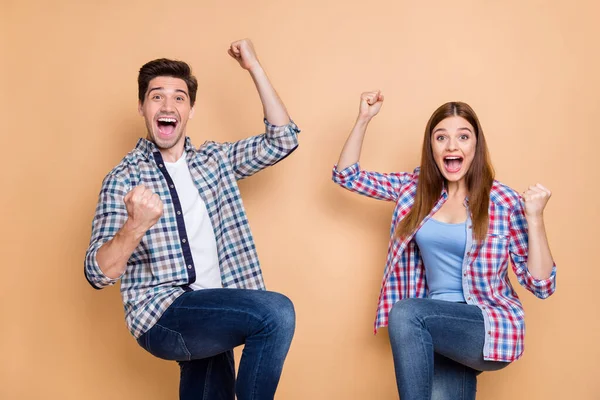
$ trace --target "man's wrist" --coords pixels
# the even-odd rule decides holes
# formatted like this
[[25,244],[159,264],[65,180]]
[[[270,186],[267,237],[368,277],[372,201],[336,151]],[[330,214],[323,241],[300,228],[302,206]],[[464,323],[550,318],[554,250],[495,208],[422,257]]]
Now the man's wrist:
[[372,117],[367,115],[363,115],[359,114],[356,120],[355,125],[361,127],[366,127],[370,122],[372,118]]
[[116,235],[119,236],[123,239],[134,242],[139,242],[143,237],[148,230],[136,224],[129,218],[128,218],[121,229]]
[[265,72],[261,65],[257,60],[256,63],[252,66],[248,68],[248,72],[253,76],[264,74]]

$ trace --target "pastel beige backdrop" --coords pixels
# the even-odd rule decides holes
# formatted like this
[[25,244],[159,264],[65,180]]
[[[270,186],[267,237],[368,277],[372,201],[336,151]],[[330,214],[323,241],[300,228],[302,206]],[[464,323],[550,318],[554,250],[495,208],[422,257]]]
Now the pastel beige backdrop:
[[379,171],[410,170],[418,164],[423,129],[434,108],[449,100],[467,101],[478,112],[487,137],[498,179],[520,191],[539,181],[554,191],[546,212],[548,235],[559,270],[556,295],[542,302],[518,286],[528,316],[525,357],[501,372],[484,374],[479,379],[479,399],[599,399],[598,236],[598,120],[600,8],[595,1],[369,1],[133,1],[1,0],[0,9],[2,155],[1,182],[1,259],[0,399],[176,399],[178,366],[154,358],[139,348],[126,329],[118,287],[96,292],[83,279],[83,261],[101,180],[146,131],[136,109],[136,80],[138,68],[149,59],[168,57],[189,61],[200,83],[195,117],[188,125],[188,132],[197,146],[207,139],[236,140],[262,131],[261,106],[249,76],[225,53],[230,41],[250,36],[270,77],[302,131],[300,149],[282,163],[240,183],[268,288],[287,294],[296,304],[297,328],[278,391],[277,399],[397,399],[387,329],[373,337],[372,326],[385,257],[392,205],[351,194],[332,184],[329,172],[356,117],[360,92],[381,88],[387,100],[369,129],[361,162],[365,168]]

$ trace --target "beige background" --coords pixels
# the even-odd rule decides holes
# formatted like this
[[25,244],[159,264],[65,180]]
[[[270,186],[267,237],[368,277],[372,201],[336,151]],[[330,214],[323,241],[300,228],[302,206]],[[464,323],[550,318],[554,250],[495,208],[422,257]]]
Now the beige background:
[[506,370],[481,375],[478,399],[600,399],[599,369],[598,264],[598,148],[600,7],[593,1],[371,1],[115,1],[55,1],[0,0],[0,117],[2,121],[1,216],[1,258],[0,399],[174,399],[177,391],[178,367],[144,353],[126,330],[118,287],[96,292],[83,279],[83,260],[101,180],[145,132],[143,122],[136,112],[136,80],[138,68],[148,60],[164,56],[186,60],[193,66],[200,85],[195,119],[188,124],[188,133],[198,146],[206,139],[235,140],[261,131],[261,106],[250,79],[225,52],[231,40],[252,37],[262,62],[302,132],[300,149],[282,164],[240,183],[269,289],[286,293],[297,305],[297,331],[280,384],[278,399],[397,399],[387,331],[373,337],[372,326],[384,262],[392,205],[354,196],[330,182],[330,170],[353,123],[361,91],[381,88],[387,98],[381,113],[371,125],[361,160],[365,168],[382,171],[412,169],[418,162],[423,129],[432,111],[443,102],[462,99],[476,108],[486,132],[498,179],[520,191],[539,181],[554,191],[546,213],[549,240],[559,268],[557,294],[543,302],[518,287],[528,316],[525,356]]

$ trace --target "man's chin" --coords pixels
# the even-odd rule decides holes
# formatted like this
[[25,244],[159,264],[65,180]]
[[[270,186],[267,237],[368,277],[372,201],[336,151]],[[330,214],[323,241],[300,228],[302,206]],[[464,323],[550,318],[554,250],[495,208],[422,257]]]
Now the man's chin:
[[172,138],[161,138],[160,136],[156,135],[151,138],[153,142],[158,148],[162,150],[166,150],[170,149],[176,145],[179,141],[180,140],[182,135],[180,134],[181,135],[170,137]]

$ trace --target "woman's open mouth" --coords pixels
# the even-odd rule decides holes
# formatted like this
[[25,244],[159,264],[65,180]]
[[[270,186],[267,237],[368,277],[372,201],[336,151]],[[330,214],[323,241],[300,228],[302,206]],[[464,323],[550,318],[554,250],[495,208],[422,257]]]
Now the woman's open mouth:
[[463,158],[459,156],[447,156],[443,158],[444,164],[444,166],[447,172],[451,173],[455,173],[460,171],[462,166],[463,160]]

